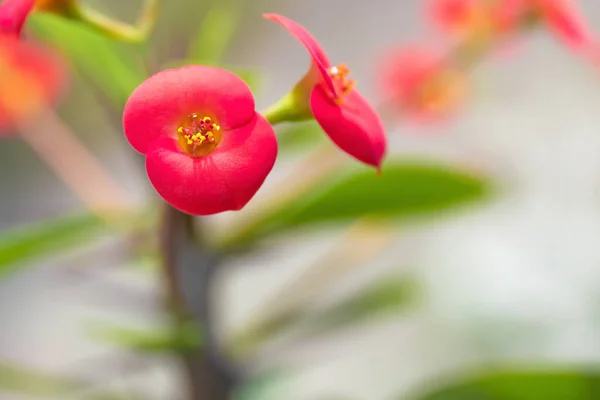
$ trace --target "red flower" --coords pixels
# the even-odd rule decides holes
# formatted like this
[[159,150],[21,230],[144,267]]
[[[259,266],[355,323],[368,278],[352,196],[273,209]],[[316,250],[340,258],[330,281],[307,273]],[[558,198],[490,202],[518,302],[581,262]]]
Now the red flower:
[[446,116],[464,99],[464,79],[461,73],[447,64],[443,54],[427,48],[418,46],[412,46],[390,51],[385,57],[380,75],[380,93],[395,110],[406,113],[420,122]]
[[576,50],[588,50],[593,43],[594,39],[575,1],[571,0],[529,0],[530,4],[551,30],[570,47]]
[[6,0],[0,4],[0,36],[19,37],[23,26],[29,14],[32,10],[36,0]]
[[329,60],[324,50],[317,41],[304,27],[285,17],[274,14],[264,14],[265,18],[278,22],[303,44],[309,52],[312,59],[312,64],[311,68],[303,80],[299,83],[299,87],[306,91],[307,101],[314,117],[326,133],[337,146],[355,158],[367,164],[380,168],[386,149],[386,139],[384,130],[381,120],[375,111],[362,95],[354,88],[355,82],[347,77],[351,71],[344,65],[333,66]]
[[249,88],[242,79],[227,71],[218,68],[205,66],[189,66],[181,68],[165,70],[149,78],[134,91],[124,109],[123,122],[126,138],[135,149],[146,156],[146,166],[148,177],[158,193],[175,208],[192,215],[208,215],[230,210],[239,210],[254,196],[273,167],[277,153],[277,144],[274,132],[269,123],[255,111],[254,98]]
[[479,0],[431,0],[429,4],[429,15],[435,25],[445,32],[460,39],[485,40],[496,36],[513,32],[523,21],[523,2],[528,0],[499,0],[495,1]]
[[16,124],[29,118],[33,118],[37,112],[50,103],[59,95],[64,78],[64,71],[61,62],[52,54],[30,43],[10,38],[0,37],[0,132],[9,130]]

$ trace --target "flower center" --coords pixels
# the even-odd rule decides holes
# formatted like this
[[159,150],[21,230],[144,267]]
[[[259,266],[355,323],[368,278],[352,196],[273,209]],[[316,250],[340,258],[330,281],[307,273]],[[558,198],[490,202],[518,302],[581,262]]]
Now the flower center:
[[355,80],[349,78],[350,72],[349,68],[345,64],[341,64],[336,66],[331,67],[328,72],[334,83],[335,88],[337,93],[333,97],[337,104],[341,104],[343,95],[347,95],[355,86]]
[[185,122],[177,129],[179,145],[185,152],[193,156],[201,156],[206,155],[214,151],[221,139],[220,126],[214,122],[211,118],[206,116],[200,117],[195,113],[187,116]]

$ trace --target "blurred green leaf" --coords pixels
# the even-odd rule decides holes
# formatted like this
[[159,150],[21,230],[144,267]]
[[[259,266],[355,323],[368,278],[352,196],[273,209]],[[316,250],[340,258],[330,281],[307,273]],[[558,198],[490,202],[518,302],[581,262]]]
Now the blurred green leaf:
[[291,152],[315,145],[315,143],[324,142],[326,139],[326,135],[315,121],[305,121],[301,122],[290,124],[282,128],[277,128],[277,135],[278,145],[280,153]]
[[[29,367],[18,366],[12,363],[4,362],[0,362],[0,393],[8,393],[31,396],[38,398],[65,399],[81,399],[80,393],[89,391],[91,385],[86,382],[72,378],[64,377],[49,373],[37,371]],[[84,398],[94,400],[126,400],[124,396],[115,393],[103,391],[96,391]],[[127,397],[128,400],[132,400],[134,397]]]
[[161,329],[145,330],[116,326],[103,323],[95,323],[89,327],[89,333],[94,339],[127,349],[146,353],[155,352],[185,352],[197,349],[202,345],[202,335],[200,330],[195,326],[190,324],[184,325],[177,329]]
[[189,48],[187,58],[194,63],[209,65],[219,65],[226,50],[238,29],[241,17],[242,6],[238,0],[221,0],[219,1],[214,1],[212,6],[208,11],[199,24],[199,28],[196,35],[193,39]]
[[3,362],[0,366],[0,391],[4,392],[24,394],[35,396],[58,396],[62,397],[73,391],[80,390],[84,387],[80,382],[73,381],[69,379],[55,376],[12,365]]
[[226,65],[222,68],[228,69],[232,72],[236,74],[246,82],[254,94],[256,95],[260,89],[262,82],[262,76],[259,70],[244,68],[228,68]]
[[234,346],[237,351],[246,351],[253,348],[290,327],[299,324],[305,327],[303,336],[310,335],[326,334],[339,329],[344,329],[354,325],[367,322],[387,314],[393,314],[403,310],[415,300],[417,285],[412,279],[402,278],[387,278],[366,287],[350,297],[339,302],[320,312],[313,314],[300,307],[294,307],[282,313],[273,316],[255,325],[234,339]]
[[361,324],[386,315],[392,315],[401,311],[414,302],[417,291],[417,285],[413,280],[405,278],[387,278],[378,281],[350,297],[309,319],[306,324],[311,334],[323,334],[333,330],[345,329],[356,324]]
[[291,370],[283,369],[272,369],[250,377],[236,391],[233,396],[233,400],[281,400],[281,394],[280,385],[293,373]]
[[[582,371],[564,369],[556,370],[547,368],[539,370],[510,370],[490,372],[486,374],[473,377],[467,380],[438,388],[426,394],[410,398],[417,400],[533,400],[537,399],[544,400],[591,400],[600,399],[600,374],[596,371]],[[398,400],[404,399],[407,397],[399,397]]]
[[46,13],[34,13],[29,24],[39,38],[64,53],[71,63],[96,85],[116,107],[121,108],[125,103],[131,93],[146,77],[146,73],[143,68],[137,47],[111,40],[85,27],[85,25]]
[[0,277],[16,272],[19,268],[27,266],[23,263],[45,256],[63,251],[88,242],[106,229],[104,222],[92,215],[64,217],[32,224],[24,227],[6,230],[0,234]]
[[366,169],[339,177],[334,181],[326,181],[294,200],[270,211],[259,218],[239,232],[235,232],[222,242],[223,247],[247,244],[265,236],[296,228],[318,223],[334,223],[357,219],[366,216],[384,218],[406,218],[427,215],[434,215],[452,207],[480,199],[489,192],[489,184],[483,177],[461,171],[448,166],[436,165],[428,163],[397,160],[388,161],[380,176],[372,169]]

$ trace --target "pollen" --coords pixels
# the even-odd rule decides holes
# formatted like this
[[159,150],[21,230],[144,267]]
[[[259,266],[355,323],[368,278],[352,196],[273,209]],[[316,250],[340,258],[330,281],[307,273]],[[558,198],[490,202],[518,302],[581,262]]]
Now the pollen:
[[196,156],[205,155],[214,151],[221,138],[220,127],[212,118],[206,116],[202,117],[195,113],[187,116],[185,123],[177,129],[180,145],[184,151],[191,155]]
[[331,67],[328,72],[330,77],[333,79],[337,94],[335,94],[334,99],[336,103],[340,104],[342,100],[342,95],[347,95],[355,86],[355,80],[349,78],[350,72],[349,68],[345,64],[341,64],[336,66]]

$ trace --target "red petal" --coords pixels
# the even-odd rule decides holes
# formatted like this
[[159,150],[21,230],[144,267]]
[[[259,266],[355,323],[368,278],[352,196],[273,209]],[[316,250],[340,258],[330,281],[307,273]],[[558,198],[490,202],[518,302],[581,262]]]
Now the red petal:
[[311,95],[311,109],[316,120],[334,143],[344,151],[362,162],[379,168],[386,151],[386,137],[382,122],[376,112],[367,101],[357,90],[353,90],[343,97],[343,104],[339,106],[333,103],[322,87],[316,86]]
[[546,21],[550,28],[563,40],[570,46],[578,49],[587,48],[591,43],[593,39],[591,33],[588,28],[580,11],[574,2],[565,0],[542,0],[541,5]]
[[303,44],[310,54],[313,61],[313,65],[317,68],[322,80],[327,86],[331,93],[336,93],[336,89],[332,79],[329,75],[328,70],[332,65],[327,56],[324,50],[316,39],[301,25],[283,16],[276,14],[263,14],[264,17],[280,24],[292,35],[298,39]]
[[55,55],[33,44],[15,39],[0,38],[0,131],[8,131],[20,119],[33,117],[40,108],[47,106],[57,98],[61,91],[65,80],[65,71],[61,62]]
[[182,152],[176,139],[165,136],[158,139],[149,146],[146,162],[148,177],[158,193],[172,206],[184,212],[194,215],[209,215],[225,211],[241,209],[256,193],[273,167],[277,153],[277,143],[273,129],[263,117],[256,114],[256,118],[246,125],[223,133],[223,138],[216,151],[206,156],[194,158]]
[[131,145],[138,151],[145,154],[150,143],[160,136],[174,136],[181,121],[187,114],[196,113],[211,117],[226,131],[247,125],[254,118],[255,112],[254,98],[248,85],[240,78],[231,72],[213,67],[195,65],[174,69],[168,69],[154,75],[137,87],[128,100],[124,110],[123,123],[125,134]]
[[35,0],[5,0],[0,6],[0,35],[6,35],[15,37],[19,36],[25,21],[35,5]]

